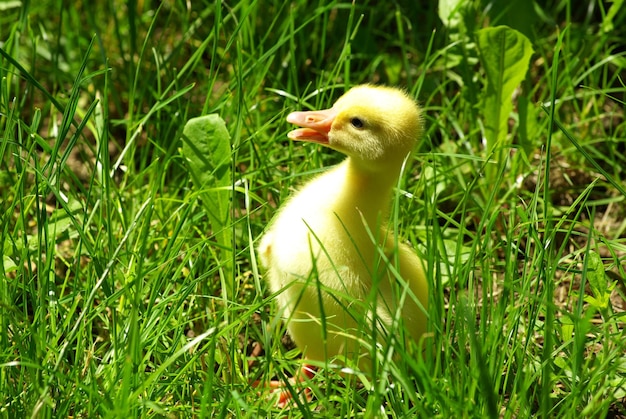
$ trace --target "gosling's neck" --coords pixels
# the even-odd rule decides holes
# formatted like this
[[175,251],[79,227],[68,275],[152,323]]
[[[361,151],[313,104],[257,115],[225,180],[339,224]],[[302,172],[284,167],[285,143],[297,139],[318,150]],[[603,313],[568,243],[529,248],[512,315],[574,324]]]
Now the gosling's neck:
[[362,225],[361,215],[367,224],[371,228],[386,224],[393,188],[397,183],[400,172],[400,164],[394,165],[388,165],[375,170],[365,167],[349,157],[334,170],[342,172],[341,178],[343,182],[341,194],[336,211],[345,220],[353,220]]

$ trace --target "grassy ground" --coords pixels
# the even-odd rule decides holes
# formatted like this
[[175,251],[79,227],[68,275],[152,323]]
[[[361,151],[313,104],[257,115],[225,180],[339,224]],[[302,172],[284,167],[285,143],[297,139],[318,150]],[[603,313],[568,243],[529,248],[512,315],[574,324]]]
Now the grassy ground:
[[[5,417],[266,417],[279,411],[249,383],[290,374],[299,367],[298,351],[284,341],[284,329],[251,249],[278,206],[301,181],[341,158],[316,146],[289,143],[285,118],[288,111],[329,106],[347,87],[367,81],[402,86],[418,98],[425,111],[426,133],[405,171],[395,206],[400,232],[428,260],[431,289],[430,343],[423,354],[381,360],[376,378],[325,369],[312,380],[314,400],[281,413],[288,416],[395,417],[626,417],[626,288],[625,123],[626,15],[620,2],[526,2],[467,2],[452,19],[432,2],[412,3],[268,1],[210,2],[79,2],[69,8],[66,1],[0,2],[0,215],[2,254],[0,290],[0,413]],[[188,118],[216,112],[226,121],[233,148],[227,159],[233,187],[197,186],[191,180],[179,137]],[[480,29],[508,25],[525,35],[534,50],[522,82],[514,85],[513,108],[488,106],[490,79],[486,57],[499,47],[480,40]],[[229,217],[220,225],[210,225],[203,199],[230,203]],[[504,127],[495,138],[490,129]]]

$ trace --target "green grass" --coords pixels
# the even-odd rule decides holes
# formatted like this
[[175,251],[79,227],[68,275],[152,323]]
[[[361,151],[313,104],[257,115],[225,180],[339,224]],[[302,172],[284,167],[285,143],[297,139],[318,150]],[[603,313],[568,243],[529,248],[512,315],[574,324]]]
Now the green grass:
[[[328,107],[346,88],[364,81],[404,86],[424,107],[426,133],[406,168],[395,202],[400,232],[427,260],[431,288],[429,344],[423,351],[398,345],[395,351],[410,351],[399,358],[381,359],[375,378],[324,369],[311,382],[315,399],[281,414],[291,417],[626,417],[626,288],[625,123],[626,13],[615,3],[566,1],[525,3],[467,2],[458,21],[442,23],[435,2],[410,3],[269,1],[213,2],[83,2],[72,8],[62,1],[0,3],[0,216],[2,255],[0,290],[0,412],[3,417],[265,417],[281,413],[251,383],[292,374],[300,366],[299,352],[282,342],[285,331],[252,249],[278,206],[305,179],[342,158],[331,151],[286,140],[288,111]],[[528,36],[534,50],[526,79],[516,91],[505,138],[493,155],[483,142],[486,116],[481,101],[487,78],[476,43],[476,30],[507,24]],[[217,112],[226,122],[232,143],[230,188],[198,187],[191,182],[180,138],[188,118]],[[210,225],[202,199],[230,199],[231,215],[227,225]],[[229,230],[232,246],[216,239]],[[250,356],[255,343],[263,346],[261,355]]]

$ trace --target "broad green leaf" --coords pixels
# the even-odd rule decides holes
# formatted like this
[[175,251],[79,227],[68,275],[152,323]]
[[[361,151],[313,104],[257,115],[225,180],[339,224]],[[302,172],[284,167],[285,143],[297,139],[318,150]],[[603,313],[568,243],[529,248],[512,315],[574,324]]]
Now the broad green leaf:
[[460,10],[466,2],[466,0],[440,0],[438,4],[438,11],[439,17],[445,26],[449,28],[456,28],[460,24],[461,20],[461,15]]
[[572,338],[574,334],[574,325],[572,319],[567,316],[562,316],[559,321],[561,328],[561,338],[564,342]]
[[13,8],[18,8],[22,6],[22,2],[17,0],[12,1],[8,1],[0,2],[0,11],[4,11],[9,10]]
[[[183,130],[182,140],[183,142],[182,151],[188,165],[194,187],[198,190],[209,219],[216,241],[221,249],[228,249],[232,247],[231,238],[232,240],[230,213],[230,205],[233,185],[231,175],[231,152],[230,137],[223,119],[217,113],[190,119],[186,124]],[[230,270],[230,257],[222,257],[226,271]]]
[[67,207],[63,208],[55,209],[48,220],[46,225],[47,229],[47,233],[49,237],[58,237],[69,231],[72,236],[72,231],[70,228],[74,225],[72,220],[71,215],[75,216],[84,212],[84,210],[80,202],[71,198],[67,203]]
[[5,274],[17,270],[17,266],[13,260],[9,256],[5,255],[3,255],[3,269]]
[[606,309],[608,306],[611,293],[616,283],[609,284],[608,279],[605,273],[604,266],[600,257],[596,252],[590,251],[587,257],[587,280],[594,296],[586,296],[584,300],[599,309]]
[[594,251],[590,251],[588,255],[587,268],[587,279],[590,285],[593,292],[596,296],[605,295],[607,288],[607,279],[605,275],[604,267],[601,259],[599,255]]
[[487,77],[487,81],[481,106],[484,113],[484,121],[488,152],[494,152],[506,137],[508,131],[507,126],[509,115],[512,110],[512,96],[516,88],[525,78],[529,65],[529,61],[533,51],[530,41],[520,32],[505,26],[481,29],[477,33],[477,43],[483,66]]

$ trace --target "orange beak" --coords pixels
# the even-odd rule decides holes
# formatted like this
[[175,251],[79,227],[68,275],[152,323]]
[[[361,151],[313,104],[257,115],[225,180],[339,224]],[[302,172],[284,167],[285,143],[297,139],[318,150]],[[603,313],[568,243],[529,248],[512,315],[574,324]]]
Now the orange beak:
[[331,129],[332,124],[338,112],[333,108],[330,109],[318,111],[308,111],[294,112],[289,114],[286,119],[288,122],[302,127],[302,128],[294,130],[288,133],[288,137],[293,140],[302,141],[308,141],[328,145],[329,141],[328,135]]

